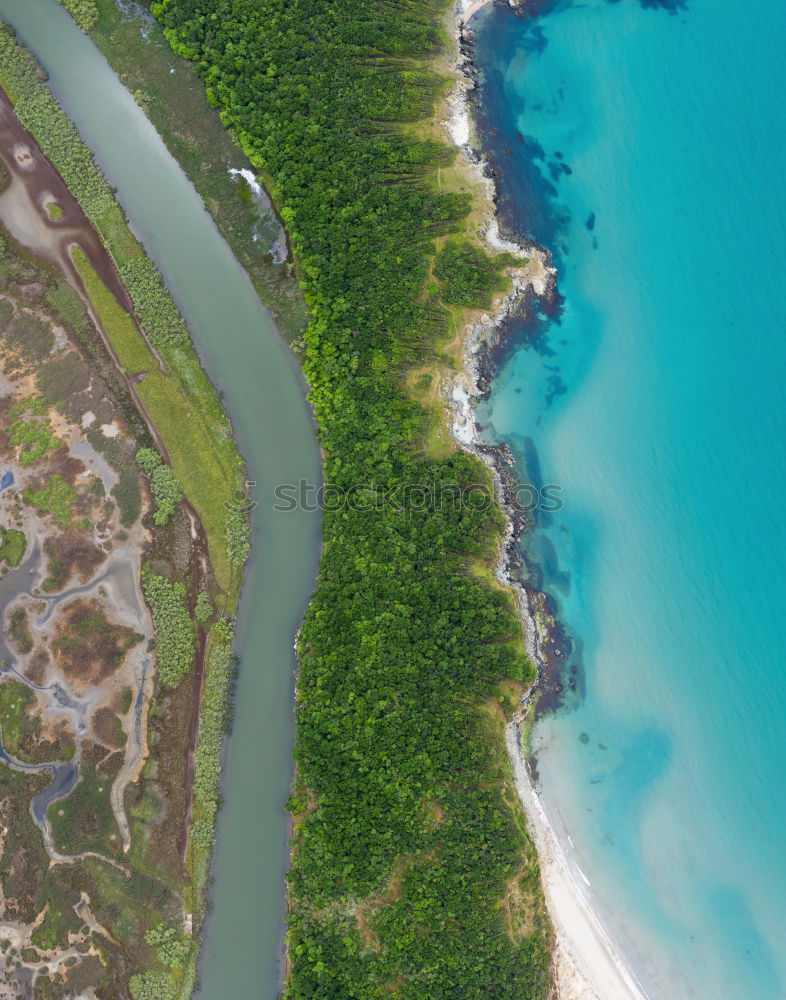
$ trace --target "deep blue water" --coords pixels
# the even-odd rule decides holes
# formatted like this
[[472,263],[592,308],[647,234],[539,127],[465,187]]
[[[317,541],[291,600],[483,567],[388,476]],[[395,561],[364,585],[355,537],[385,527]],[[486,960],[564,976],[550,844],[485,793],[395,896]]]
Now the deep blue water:
[[521,454],[537,454],[543,480],[563,485],[564,508],[537,526],[525,543],[575,642],[584,693],[537,727],[539,769],[547,806],[569,832],[601,913],[650,995],[658,1000],[785,1000],[786,988],[786,532],[783,521],[786,496],[786,302],[784,273],[786,237],[786,5],[782,0],[689,0],[682,4],[538,0],[541,16],[524,20],[497,6],[475,18],[488,147],[499,169],[504,219],[554,251],[564,303],[558,319],[528,324],[529,346],[519,346],[500,371],[488,410],[494,428]]

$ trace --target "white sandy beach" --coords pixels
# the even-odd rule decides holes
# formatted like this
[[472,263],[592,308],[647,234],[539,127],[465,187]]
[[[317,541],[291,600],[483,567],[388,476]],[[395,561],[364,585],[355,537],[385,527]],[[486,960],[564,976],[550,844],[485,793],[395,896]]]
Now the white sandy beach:
[[570,846],[559,837],[549,822],[530,777],[520,749],[518,725],[514,722],[509,725],[506,732],[507,747],[513,768],[518,792],[527,814],[531,834],[538,850],[544,891],[550,916],[555,929],[556,939],[553,967],[556,996],[561,1000],[648,1000],[627,966],[624,957],[611,939],[594,909],[588,894],[589,886],[582,887],[579,879],[586,878],[569,856]]
[[[593,907],[590,894],[591,886],[572,858],[567,836],[559,836],[549,822],[521,752],[518,723],[512,723],[507,727],[506,741],[518,791],[539,856],[544,892],[556,939],[552,965],[553,987],[552,1000],[648,1000]],[[545,254],[535,248],[519,246],[501,237],[493,205],[493,181],[482,176],[482,168],[472,150],[473,125],[467,99],[468,82],[459,82],[448,100],[445,131],[467,161],[468,168],[485,181],[491,215],[482,235],[491,249],[529,258],[529,264],[515,280],[515,287],[495,316],[483,316],[466,339],[465,371],[459,374],[448,396],[453,413],[452,430],[454,438],[466,449],[474,450],[476,431],[471,399],[478,394],[473,359],[478,343],[490,336],[517,301],[522,289],[529,283],[539,296],[545,293],[552,273]],[[519,598],[529,654],[537,660],[539,641],[535,621],[529,610],[529,596],[519,585]],[[459,0],[455,9],[458,28],[492,0]],[[509,584],[504,564],[498,570],[501,580]]]

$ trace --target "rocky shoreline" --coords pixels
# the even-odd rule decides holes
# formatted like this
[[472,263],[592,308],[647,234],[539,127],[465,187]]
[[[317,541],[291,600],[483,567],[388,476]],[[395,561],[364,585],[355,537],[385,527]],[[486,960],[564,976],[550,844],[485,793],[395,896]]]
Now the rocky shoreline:
[[537,671],[536,679],[506,731],[506,743],[513,779],[538,853],[543,887],[554,932],[549,1000],[648,1000],[607,931],[589,891],[580,884],[568,834],[548,818],[538,788],[537,760],[528,745],[528,731],[536,719],[560,706],[565,686],[576,691],[578,667],[566,668],[574,646],[558,620],[553,600],[534,584],[539,579],[535,568],[527,565],[519,542],[533,521],[517,500],[521,484],[512,451],[506,443],[486,440],[476,414],[477,405],[488,398],[500,365],[514,345],[510,335],[513,322],[533,313],[535,305],[558,305],[557,276],[550,253],[536,244],[516,241],[500,231],[499,194],[495,180],[498,171],[480,151],[471,106],[479,107],[480,71],[474,60],[474,34],[465,21],[484,5],[483,0],[459,0],[455,8],[457,57],[453,67],[459,78],[448,100],[444,129],[463,157],[466,170],[484,187],[487,216],[479,232],[490,252],[508,252],[522,262],[510,268],[512,287],[491,313],[480,316],[464,331],[462,368],[444,387],[453,438],[463,448],[480,458],[492,472],[497,500],[506,516],[506,528],[495,569],[498,581],[514,595],[520,613],[527,652]]
[[531,524],[531,517],[518,501],[521,483],[509,445],[485,439],[476,417],[476,405],[488,399],[500,365],[512,347],[510,336],[513,323],[532,311],[536,303],[552,303],[557,297],[557,277],[550,252],[530,242],[523,242],[500,230],[495,170],[479,150],[470,106],[476,103],[481,74],[474,61],[474,36],[458,7],[456,37],[459,56],[454,66],[461,77],[448,101],[448,117],[444,124],[451,141],[457,146],[475,180],[483,181],[489,214],[481,229],[481,237],[492,252],[507,252],[522,261],[509,269],[512,287],[491,313],[482,315],[465,331],[462,369],[445,388],[452,415],[452,436],[462,447],[479,457],[493,473],[497,500],[506,515],[507,524],[496,570],[497,579],[514,594],[523,623],[527,652],[538,672],[522,715],[549,711],[559,705],[564,687],[577,688],[575,672],[565,679],[563,672],[573,644],[558,623],[552,598],[531,584],[535,571],[526,565],[519,541]]

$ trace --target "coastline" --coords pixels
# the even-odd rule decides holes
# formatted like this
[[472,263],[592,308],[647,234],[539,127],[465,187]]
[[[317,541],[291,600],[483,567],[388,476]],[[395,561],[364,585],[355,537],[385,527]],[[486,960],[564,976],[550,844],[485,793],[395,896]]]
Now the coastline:
[[472,52],[474,41],[468,21],[492,0],[458,0],[455,6],[456,82],[447,99],[443,130],[457,149],[473,179],[482,183],[488,215],[478,234],[491,252],[508,252],[524,261],[524,267],[512,269],[512,287],[493,312],[469,323],[464,333],[461,370],[443,388],[450,415],[450,433],[460,447],[482,459],[493,474],[497,498],[506,516],[506,529],[496,569],[497,580],[514,594],[521,616],[527,652],[537,669],[537,679],[513,720],[506,726],[506,746],[517,790],[539,858],[544,893],[555,936],[552,958],[552,1000],[649,1000],[604,925],[589,893],[579,885],[575,870],[590,884],[570,857],[572,847],[567,831],[556,829],[546,813],[523,747],[536,703],[544,692],[558,695],[562,688],[556,678],[563,653],[561,633],[546,595],[525,585],[520,578],[522,558],[518,542],[526,527],[526,518],[513,500],[518,482],[513,456],[508,445],[485,442],[475,417],[475,405],[487,396],[497,368],[492,354],[505,340],[509,319],[526,308],[527,296],[547,297],[556,290],[556,274],[549,252],[533,244],[519,243],[501,233],[497,213],[497,190],[477,141],[469,97],[477,87],[477,73]]

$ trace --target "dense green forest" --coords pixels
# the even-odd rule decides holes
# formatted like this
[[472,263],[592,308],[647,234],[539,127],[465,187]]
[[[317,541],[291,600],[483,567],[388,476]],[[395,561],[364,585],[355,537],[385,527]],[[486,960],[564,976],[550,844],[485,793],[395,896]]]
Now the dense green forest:
[[484,299],[497,287],[497,271],[458,244],[440,259],[439,280],[461,279],[461,289],[434,295],[426,291],[439,240],[460,230],[470,205],[467,195],[438,192],[431,175],[436,165],[449,163],[451,151],[438,140],[415,138],[409,124],[430,118],[444,83],[431,67],[441,44],[442,3],[405,0],[165,0],[152,6],[176,52],[194,62],[205,80],[207,93],[255,166],[269,178],[274,199],[288,227],[311,318],[304,339],[303,361],[319,426],[327,482],[355,492],[356,503],[324,513],[324,550],[316,592],[299,635],[294,858],[290,876],[289,999],[398,997],[423,1000],[543,997],[547,991],[550,934],[539,894],[537,864],[512,787],[502,740],[505,680],[528,683],[532,676],[511,598],[472,569],[491,561],[500,537],[502,516],[472,484],[489,482],[483,463],[459,451],[437,459],[427,448],[430,415],[404,391],[407,372],[437,358],[448,331],[447,304]]

